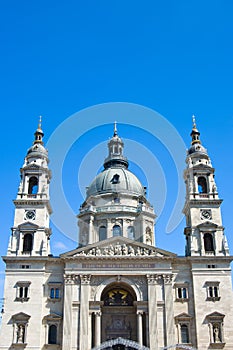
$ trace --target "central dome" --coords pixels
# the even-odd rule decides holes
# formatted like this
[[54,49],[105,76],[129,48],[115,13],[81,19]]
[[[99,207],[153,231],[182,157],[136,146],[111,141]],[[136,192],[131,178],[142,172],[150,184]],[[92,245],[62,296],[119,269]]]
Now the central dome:
[[122,193],[127,193],[134,194],[137,196],[145,196],[145,190],[138,178],[131,172],[127,168],[121,167],[113,166],[106,169],[99,174],[95,178],[90,185],[87,190],[87,197],[94,195],[108,193],[115,193],[113,192]]
[[108,155],[104,162],[104,170],[99,174],[95,178],[87,189],[87,198],[93,195],[108,193],[128,193],[132,195],[145,197],[145,190],[141,183],[138,179],[133,173],[128,170],[128,162],[127,158],[123,154],[124,144],[122,140],[118,135],[116,126],[115,122],[113,137],[109,140],[108,145],[109,154]]

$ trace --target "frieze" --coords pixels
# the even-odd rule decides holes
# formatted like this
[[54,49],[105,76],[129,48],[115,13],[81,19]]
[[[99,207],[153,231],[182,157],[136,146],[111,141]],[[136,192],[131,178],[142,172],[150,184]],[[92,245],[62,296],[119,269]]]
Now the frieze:
[[101,247],[95,247],[87,251],[84,250],[77,254],[75,255],[78,256],[162,256],[162,254],[158,253],[156,250],[152,249],[148,249],[144,247],[133,247],[132,245],[120,244],[118,243],[115,245],[110,244],[109,246]]
[[96,269],[100,268],[109,269],[131,269],[131,270],[136,269],[143,269],[141,268],[149,269],[157,267],[155,263],[114,263],[108,263],[102,262],[104,263],[99,262],[97,263],[84,263],[82,264],[82,268],[91,269],[89,268]]

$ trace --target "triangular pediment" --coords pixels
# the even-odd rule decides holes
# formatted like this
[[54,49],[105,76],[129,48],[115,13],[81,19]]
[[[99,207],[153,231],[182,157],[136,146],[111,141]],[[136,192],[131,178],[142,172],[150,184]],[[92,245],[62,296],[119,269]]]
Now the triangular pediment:
[[26,313],[21,312],[19,313],[18,313],[12,316],[12,319],[16,321],[18,320],[23,321],[28,321],[31,316],[26,314]]
[[150,256],[157,257],[175,257],[176,254],[167,251],[133,240],[120,236],[112,237],[108,239],[88,245],[84,247],[80,247],[76,249],[61,255],[62,258],[75,257],[100,257],[98,256],[105,257],[114,257],[112,256],[127,257],[133,256],[142,257]]
[[53,321],[57,320],[61,320],[63,318],[61,316],[55,313],[50,313],[52,314],[49,314],[45,316],[44,315],[44,320],[55,320]]
[[33,163],[34,164],[30,164],[24,167],[24,170],[33,169],[38,169],[41,167],[37,164]]
[[39,226],[30,222],[27,222],[23,223],[18,226],[20,231],[35,231],[37,230]]
[[180,314],[176,316],[175,315],[175,320],[187,320],[192,318],[193,317],[189,314],[184,312]]
[[200,229],[203,228],[217,228],[218,226],[219,225],[212,223],[214,222],[208,221],[206,221],[196,226]]
[[214,312],[212,313],[208,315],[207,314],[207,318],[224,318],[225,316],[225,315],[218,312]]

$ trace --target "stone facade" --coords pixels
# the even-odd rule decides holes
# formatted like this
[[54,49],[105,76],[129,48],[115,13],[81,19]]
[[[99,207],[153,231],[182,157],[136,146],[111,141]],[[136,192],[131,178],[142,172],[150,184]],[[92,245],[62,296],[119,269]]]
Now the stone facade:
[[200,135],[194,122],[192,133],[192,145],[188,151],[184,176],[186,187],[186,197],[184,211],[186,218],[186,256],[182,257],[155,247],[154,232],[155,214],[145,195],[145,189],[136,177],[128,169],[128,162],[123,153],[123,143],[115,127],[113,138],[108,142],[109,154],[104,163],[104,170],[98,175],[87,189],[87,198],[81,206],[78,217],[79,233],[79,248],[54,258],[50,253],[49,242],[50,233],[49,218],[51,211],[49,200],[49,184],[51,176],[48,166],[48,156],[43,144],[43,134],[40,123],[36,131],[34,144],[28,151],[21,173],[21,180],[15,204],[15,217],[7,253],[3,258],[6,264],[5,303],[1,332],[0,349],[40,349],[85,350],[96,349],[112,339],[122,349],[147,349],[156,350],[168,347],[176,349],[193,347],[200,350],[215,349],[233,350],[233,335],[231,329],[233,321],[233,307],[230,263],[232,259],[230,255],[222,224],[220,207],[222,202],[218,195],[214,177],[214,170],[206,150],[201,144]]

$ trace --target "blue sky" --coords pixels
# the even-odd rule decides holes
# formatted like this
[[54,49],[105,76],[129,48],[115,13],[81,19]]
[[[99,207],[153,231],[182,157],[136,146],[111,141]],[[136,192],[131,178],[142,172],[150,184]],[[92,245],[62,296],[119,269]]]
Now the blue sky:
[[[203,144],[207,147],[216,170],[216,179],[220,195],[223,200],[223,220],[230,247],[233,253],[232,222],[232,206],[233,188],[232,184],[233,90],[233,25],[232,21],[233,3],[229,1],[91,1],[12,1],[2,2],[0,6],[0,30],[1,40],[0,71],[1,80],[0,107],[2,124],[0,141],[2,153],[1,194],[1,256],[6,253],[10,228],[13,223],[13,203],[19,183],[19,169],[22,165],[26,151],[32,142],[39,115],[43,115],[43,126],[46,143],[56,128],[70,116],[94,105],[115,102],[134,103],[156,111],[172,124],[188,147],[190,142],[191,118],[195,113]],[[112,134],[112,124],[116,118],[119,122],[119,132],[124,140],[133,140],[149,149],[160,165],[155,170],[155,194],[159,189],[159,171],[164,174],[167,191],[164,209],[159,218],[156,230],[156,239],[158,247],[184,254],[183,222],[170,234],[166,234],[166,228],[177,194],[177,175],[174,161],[165,146],[154,135],[153,127],[156,123],[156,119],[151,118],[151,133],[143,129],[143,121],[139,115],[135,115],[135,122],[127,126],[128,115],[120,115],[113,109],[104,124],[93,113],[87,131],[74,142],[69,150],[63,169],[62,183],[67,200],[76,214],[83,199],[77,180],[81,163],[85,161],[86,154],[105,142]],[[76,244],[53,227],[52,247],[55,254],[74,248]],[[147,156],[139,167],[135,158],[132,167],[143,182],[150,182],[148,192],[149,198],[153,190],[153,179],[145,173]],[[70,130],[74,137],[79,134],[79,126],[86,124],[85,116],[81,115],[75,130]],[[106,154],[99,152],[100,166]],[[159,202],[154,196],[151,200],[155,207]],[[3,274],[1,274],[1,286],[3,283]],[[130,155],[132,145],[128,145]],[[0,270],[5,270],[2,262]],[[85,172],[85,165],[80,176]],[[70,137],[69,132],[64,137]],[[134,126],[140,124],[141,128]]]

